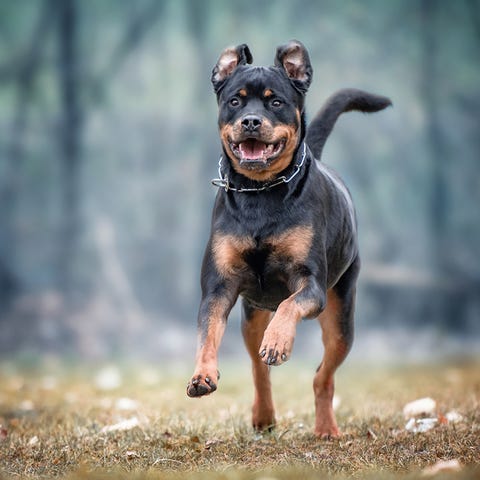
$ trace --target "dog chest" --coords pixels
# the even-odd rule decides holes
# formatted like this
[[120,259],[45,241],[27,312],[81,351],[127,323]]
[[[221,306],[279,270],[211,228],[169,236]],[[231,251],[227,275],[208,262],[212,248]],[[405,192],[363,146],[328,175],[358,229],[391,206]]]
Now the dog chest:
[[254,286],[263,290],[269,290],[270,286],[277,284],[280,277],[282,283],[288,283],[290,274],[304,264],[308,257],[312,245],[313,235],[313,230],[311,226],[300,225],[276,234],[261,238],[250,236],[240,236],[229,234],[218,233],[213,236],[212,243],[212,253],[217,272],[224,278],[237,279],[240,283],[240,288]]

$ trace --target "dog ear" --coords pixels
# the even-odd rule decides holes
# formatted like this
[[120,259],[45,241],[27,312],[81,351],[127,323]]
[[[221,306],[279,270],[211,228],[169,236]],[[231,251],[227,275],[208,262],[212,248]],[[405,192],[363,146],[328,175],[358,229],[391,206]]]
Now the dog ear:
[[253,58],[249,49],[245,43],[236,47],[230,47],[225,49],[221,54],[216,65],[213,69],[211,79],[215,93],[219,93],[224,84],[225,80],[231,75],[238,66],[252,63]]
[[275,64],[278,67],[282,68],[290,79],[295,88],[303,94],[305,94],[309,87],[312,79],[313,71],[307,50],[302,43],[296,40],[292,40],[288,44],[279,46],[276,51]]

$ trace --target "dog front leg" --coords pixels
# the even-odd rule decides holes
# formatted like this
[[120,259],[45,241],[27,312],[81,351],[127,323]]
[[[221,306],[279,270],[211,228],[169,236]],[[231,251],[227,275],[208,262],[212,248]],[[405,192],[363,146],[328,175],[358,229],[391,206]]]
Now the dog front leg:
[[282,302],[280,304],[273,318],[265,331],[259,352],[260,356],[265,364],[270,365],[280,365],[288,360],[291,354],[295,337],[297,324],[304,318],[313,318],[319,315],[325,307],[326,299],[326,293],[320,286],[315,277],[309,276],[299,281],[300,286],[297,291]]
[[199,311],[198,324],[198,341],[195,370],[193,375],[187,386],[187,395],[190,397],[198,397],[210,394],[217,389],[219,374],[217,367],[217,354],[225,329],[228,315],[236,300],[236,295],[234,298],[223,295],[208,294],[202,300]]

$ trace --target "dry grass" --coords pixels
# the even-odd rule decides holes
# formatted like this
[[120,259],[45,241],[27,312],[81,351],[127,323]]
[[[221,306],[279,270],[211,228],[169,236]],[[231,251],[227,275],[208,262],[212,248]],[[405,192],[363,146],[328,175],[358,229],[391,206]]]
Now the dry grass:
[[[0,367],[0,469],[7,478],[45,478],[70,476],[76,478],[142,478],[161,479],[174,477],[237,480],[258,479],[263,477],[317,479],[327,476],[362,478],[416,478],[424,468],[441,460],[458,459],[464,467],[454,478],[480,478],[480,365],[476,363],[406,369],[343,367],[338,374],[337,391],[342,401],[336,415],[345,436],[336,441],[319,441],[312,436],[313,416],[313,400],[311,382],[315,366],[293,361],[273,371],[274,391],[277,408],[278,426],[274,434],[255,435],[250,426],[250,409],[252,389],[247,362],[222,368],[220,389],[208,399],[188,399],[184,393],[189,371],[177,365],[157,368],[131,367],[120,369],[124,380],[119,388],[109,391],[99,390],[94,381],[96,367],[46,365],[27,369],[4,363]],[[432,396],[437,402],[440,414],[456,409],[464,417],[460,423],[440,424],[427,433],[415,434],[406,431],[402,410],[404,403],[425,396]],[[135,417],[139,424],[129,430],[106,432],[104,428]]]

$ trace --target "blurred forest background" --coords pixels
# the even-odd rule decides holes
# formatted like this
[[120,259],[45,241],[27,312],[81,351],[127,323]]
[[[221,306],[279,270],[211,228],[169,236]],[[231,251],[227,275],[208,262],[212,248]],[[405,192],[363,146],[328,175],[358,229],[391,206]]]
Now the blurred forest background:
[[[230,2],[221,0],[0,0],[0,356],[53,354],[96,359],[120,355],[158,359],[168,355],[193,360],[201,258],[208,233],[215,188],[209,182],[216,174],[220,148],[216,130],[216,102],[208,79],[222,48],[245,42],[251,47],[255,64],[272,64],[276,46],[296,37],[309,48],[315,76],[307,100],[307,113],[311,118],[329,95],[340,87],[355,87],[392,97],[394,107],[370,117],[353,112],[341,117],[324,151],[323,160],[340,172],[353,194],[359,218],[363,264],[357,306],[357,343],[353,352],[360,358],[409,357],[480,353],[480,2],[476,0],[443,1],[439,0],[307,0]],[[296,349],[319,357],[320,332],[316,322],[303,322]],[[242,348],[238,327],[230,325],[223,351],[233,353]],[[238,312],[233,312],[230,323],[238,322]]]

